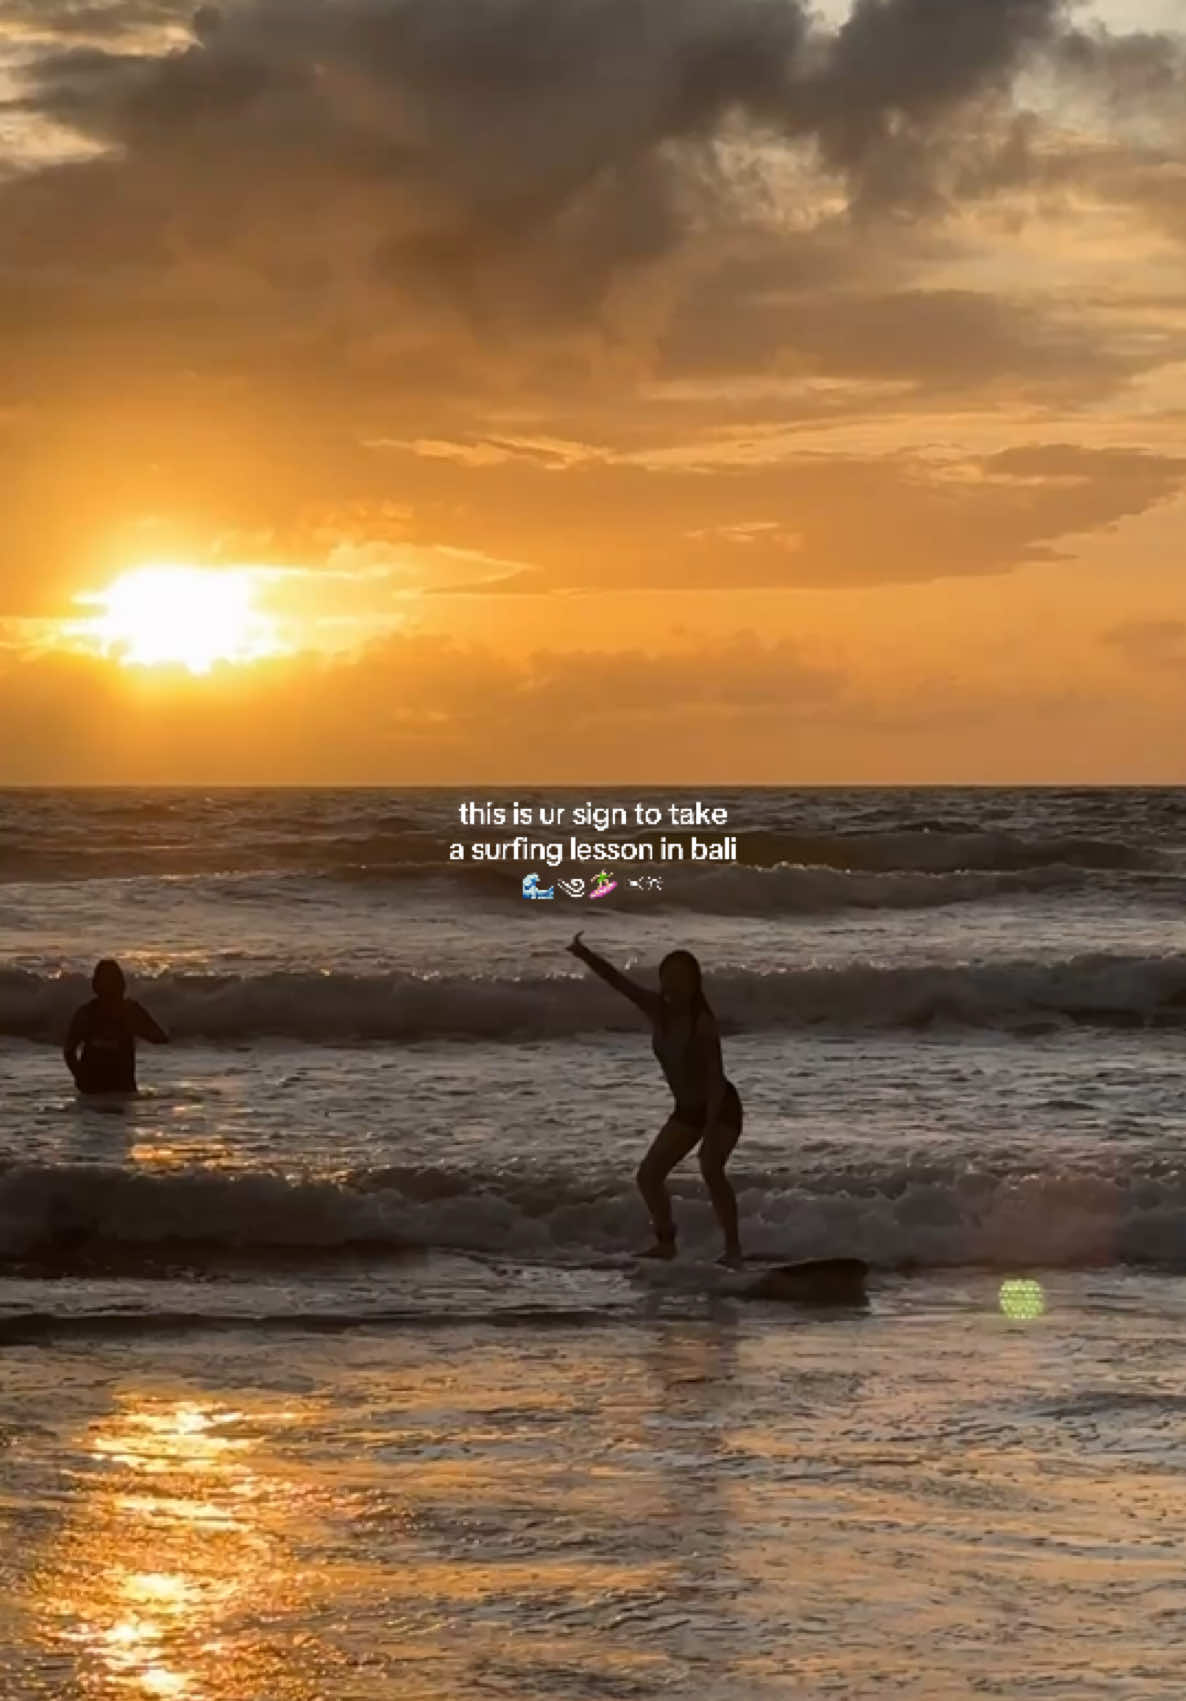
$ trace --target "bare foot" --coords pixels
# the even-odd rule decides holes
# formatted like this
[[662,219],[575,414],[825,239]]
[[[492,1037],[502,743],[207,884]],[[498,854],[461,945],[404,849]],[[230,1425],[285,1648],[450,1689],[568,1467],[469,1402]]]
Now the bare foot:
[[657,1240],[651,1247],[638,1254],[640,1258],[664,1260],[674,1259],[676,1252],[675,1241]]
[[738,1270],[744,1268],[744,1259],[740,1248],[730,1248],[725,1251],[717,1261],[718,1265],[726,1268]]

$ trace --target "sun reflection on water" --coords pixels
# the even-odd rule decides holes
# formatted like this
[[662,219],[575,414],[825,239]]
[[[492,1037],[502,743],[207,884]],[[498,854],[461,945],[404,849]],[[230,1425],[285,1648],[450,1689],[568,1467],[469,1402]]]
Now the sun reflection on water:
[[[106,1701],[130,1701],[134,1698],[237,1698],[259,1692],[250,1639],[229,1641],[222,1632],[275,1590],[275,1536],[264,1514],[283,1518],[293,1485],[263,1468],[258,1413],[249,1426],[244,1414],[220,1403],[132,1394],[84,1437],[84,1466],[75,1474],[73,1511],[39,1577],[37,1590],[44,1638],[72,1655],[84,1693]],[[294,1414],[272,1411],[269,1425],[283,1424]]]
[[187,1166],[192,1162],[191,1154],[160,1140],[147,1140],[134,1143],[129,1152],[130,1162],[149,1169],[179,1169]]

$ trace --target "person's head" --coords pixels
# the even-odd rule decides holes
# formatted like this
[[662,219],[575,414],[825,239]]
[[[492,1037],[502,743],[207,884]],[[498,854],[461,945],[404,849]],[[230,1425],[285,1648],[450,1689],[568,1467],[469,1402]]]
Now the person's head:
[[679,949],[669,953],[662,959],[659,969],[660,988],[665,1001],[674,1008],[691,1010],[707,1007],[703,991],[701,968],[697,959],[690,951]]
[[92,988],[97,997],[104,1000],[113,1001],[121,999],[126,992],[126,983],[124,975],[117,962],[112,959],[103,959],[97,965],[92,976]]

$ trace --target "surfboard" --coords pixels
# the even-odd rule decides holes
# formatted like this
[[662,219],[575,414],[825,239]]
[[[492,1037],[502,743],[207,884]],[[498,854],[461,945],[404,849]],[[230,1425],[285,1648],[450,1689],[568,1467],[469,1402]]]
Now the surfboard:
[[777,1266],[764,1272],[750,1282],[742,1292],[744,1298],[823,1306],[859,1306],[867,1303],[868,1264],[857,1257],[805,1261]]
[[735,1270],[712,1263],[684,1260],[654,1260],[639,1258],[635,1261],[636,1277],[654,1287],[712,1292],[731,1298],[823,1307],[851,1308],[868,1304],[867,1286],[869,1266],[859,1258],[841,1258],[801,1261],[796,1263],[751,1265]]

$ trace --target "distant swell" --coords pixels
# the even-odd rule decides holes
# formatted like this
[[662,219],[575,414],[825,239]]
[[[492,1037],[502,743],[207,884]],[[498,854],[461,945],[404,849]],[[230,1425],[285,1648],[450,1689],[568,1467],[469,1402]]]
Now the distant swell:
[[940,907],[1080,888],[1090,879],[1087,870],[1065,864],[1013,871],[911,872],[861,872],[825,866],[783,865],[770,868],[727,867],[710,872],[693,872],[678,866],[671,874],[663,870],[664,886],[661,895],[647,894],[648,906],[680,907],[707,914],[824,914],[849,910],[902,910]]
[[[9,830],[0,840],[0,882],[77,881],[141,877],[296,876],[342,882],[415,880],[447,876],[478,884],[505,883],[508,872],[537,864],[540,858],[532,846],[542,841],[559,841],[568,866],[571,829],[550,827],[525,830],[526,855],[510,856],[513,835],[503,829],[469,830],[446,824],[436,833],[400,822],[397,826],[337,833],[311,830],[286,836],[240,830],[237,837],[179,822],[151,832],[141,822],[134,835],[70,831],[48,841]],[[889,830],[815,833],[733,826],[740,866],[754,868],[798,867],[875,874],[1014,873],[1058,866],[1092,872],[1157,870],[1171,866],[1165,854],[1120,839],[1079,836],[1034,837],[1002,831],[960,830],[937,822]],[[507,843],[508,858],[479,865],[449,863],[448,844],[458,837]],[[654,837],[643,830],[600,833],[582,827],[576,836],[598,840]],[[693,870],[691,834],[670,830],[666,836],[685,845],[685,859],[672,864],[673,871]]]
[[[382,1171],[356,1176],[351,1184],[289,1180],[271,1174],[197,1171],[160,1175],[90,1164],[61,1169],[26,1164],[0,1171],[0,1273],[12,1275],[102,1271],[167,1273],[239,1263],[305,1266],[331,1259],[387,1259],[423,1248],[595,1263],[629,1249],[642,1229],[641,1206],[628,1179],[616,1173],[593,1177],[557,1172],[535,1174]],[[959,1266],[1046,1268],[1128,1263],[1186,1264],[1186,1168],[1154,1163],[1112,1167],[1103,1162],[1069,1173],[1052,1168],[1017,1171],[944,1163],[775,1173],[736,1166],[735,1178],[750,1250],[756,1258],[858,1256],[881,1268]],[[674,1186],[685,1247],[693,1257],[712,1250],[717,1239],[711,1211],[696,1180],[681,1176]],[[384,1280],[388,1300],[398,1300],[399,1263]]]
[[1078,837],[1029,838],[1005,832],[925,830],[914,829],[802,836],[778,833],[754,833],[744,837],[744,860],[761,866],[790,863],[854,871],[935,873],[963,871],[1014,871],[1062,865],[1088,870],[1138,870],[1164,867],[1162,856],[1121,840]]
[[[1080,1023],[1126,1026],[1186,1022],[1186,954],[1146,957],[1099,954],[1059,962],[1003,961],[980,965],[848,966],[761,972],[734,970],[712,975],[709,988],[726,1030],[775,1030],[815,1025],[903,1028],[945,1023],[1022,1030]],[[431,1037],[500,1040],[559,1037],[638,1027],[635,1012],[593,980],[576,976],[504,977],[277,973],[245,977],[167,974],[140,982],[142,994],[179,1040],[230,1041],[274,1037],[313,1043],[360,1041],[396,1043]],[[88,991],[81,977],[46,978],[26,971],[0,972],[0,1035],[59,1042],[72,1009]]]

